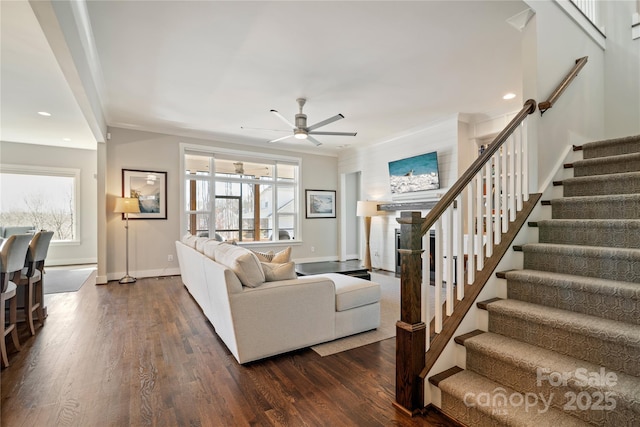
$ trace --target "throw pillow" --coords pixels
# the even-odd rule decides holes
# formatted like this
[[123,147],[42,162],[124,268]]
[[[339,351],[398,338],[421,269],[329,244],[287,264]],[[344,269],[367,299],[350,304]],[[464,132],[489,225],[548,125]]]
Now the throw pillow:
[[291,251],[291,247],[288,247],[283,250],[274,254],[272,258],[271,263],[288,263],[290,260]]
[[259,260],[255,254],[248,249],[238,246],[223,243],[216,246],[215,253],[215,261],[227,267],[233,271],[244,286],[251,287],[256,287],[265,282],[265,275]]
[[292,279],[296,279],[297,275],[295,271],[295,262],[279,263],[268,263],[262,262],[262,267],[264,271],[266,282],[285,280]]
[[274,258],[274,253],[273,251],[263,252],[256,251],[252,250],[252,251],[257,257],[260,261],[260,262],[264,262],[267,263],[272,262],[273,256]]

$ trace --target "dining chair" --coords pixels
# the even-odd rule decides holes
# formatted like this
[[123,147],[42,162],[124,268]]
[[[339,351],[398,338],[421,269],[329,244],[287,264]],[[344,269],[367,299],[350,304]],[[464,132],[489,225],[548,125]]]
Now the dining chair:
[[[15,275],[20,275],[22,269],[24,265],[26,255],[30,241],[33,236],[30,234],[17,234],[11,236],[5,240],[0,248],[0,284],[1,288],[0,301],[0,323],[3,329],[3,337],[0,341],[0,349],[2,361],[2,365],[5,367],[9,366],[5,338],[10,333],[16,350],[20,350],[20,347],[17,330],[17,315],[16,292],[17,286],[12,280]],[[6,301],[9,301],[9,324],[5,325],[6,309],[5,311]]]
[[19,286],[26,286],[26,290],[24,293],[24,308],[27,321],[31,335],[35,335],[34,320],[33,312],[37,310],[38,320],[44,326],[43,294],[44,272],[44,265],[50,243],[52,239],[54,232],[50,231],[39,231],[32,238],[27,251],[25,263],[19,278],[14,282]]

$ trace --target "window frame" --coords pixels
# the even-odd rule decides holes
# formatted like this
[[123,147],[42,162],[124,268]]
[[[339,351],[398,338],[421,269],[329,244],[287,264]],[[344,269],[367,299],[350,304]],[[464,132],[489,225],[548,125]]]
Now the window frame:
[[[277,207],[277,187],[284,187],[293,188],[296,207],[294,226],[294,238],[290,240],[238,241],[238,245],[259,246],[272,246],[286,244],[298,244],[302,243],[301,192],[302,184],[301,180],[302,158],[298,157],[277,155],[250,151],[246,151],[184,143],[180,143],[180,173],[182,178],[180,188],[180,231],[181,235],[187,231],[187,216],[192,214],[209,216],[210,232],[215,233],[215,188],[217,182],[238,182],[247,184],[255,182],[273,187],[271,205]],[[234,158],[244,161],[274,163],[274,178],[270,181],[262,181],[230,177],[223,179],[216,177],[214,164],[216,159],[228,160]],[[186,188],[188,181],[194,180],[209,181],[209,197],[211,201],[211,211],[192,211],[187,209],[187,199]],[[190,154],[195,155],[209,156],[209,175],[186,175],[185,156]],[[278,162],[297,165],[294,182],[286,182],[277,178]],[[279,231],[279,221],[274,221],[274,226],[271,232],[275,237]],[[278,216],[276,208],[273,212]]]
[[74,219],[73,226],[74,234],[75,238],[70,240],[51,240],[51,246],[77,245],[81,244],[82,239],[81,232],[81,226],[82,216],[80,207],[81,203],[80,197],[81,195],[81,169],[75,168],[66,168],[47,166],[24,165],[16,164],[0,164],[0,174],[36,175],[45,176],[64,177],[73,179],[73,197],[74,195],[73,212]]

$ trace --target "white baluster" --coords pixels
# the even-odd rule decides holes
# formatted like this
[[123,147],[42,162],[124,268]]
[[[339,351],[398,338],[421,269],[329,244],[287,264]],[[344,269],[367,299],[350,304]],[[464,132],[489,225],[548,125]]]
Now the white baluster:
[[454,271],[454,263],[453,256],[454,252],[453,247],[453,204],[446,209],[444,216],[445,216],[444,226],[445,226],[444,232],[446,255],[445,253],[446,267],[446,276],[445,281],[446,285],[446,315],[449,316],[453,313],[454,298],[453,293]]
[[435,254],[434,258],[435,264],[435,282],[434,286],[435,296],[435,307],[434,311],[435,317],[435,332],[440,333],[442,329],[442,283],[443,276],[442,267],[443,269],[442,260],[442,216],[436,221],[435,228]]
[[516,215],[516,202],[515,191],[516,193],[515,184],[516,179],[515,162],[515,145],[513,136],[510,136],[507,142],[508,146],[509,158],[509,210],[510,222],[515,221]]
[[485,213],[484,219],[486,230],[486,246],[485,251],[486,257],[490,257],[492,255],[493,247],[493,205],[493,182],[492,163],[491,159],[485,164],[485,194],[484,201]]
[[529,201],[529,190],[528,167],[528,143],[527,122],[525,119],[520,127],[522,138],[522,150],[523,156],[522,169],[522,177],[523,187],[524,201]]
[[482,271],[484,264],[484,256],[483,237],[484,233],[483,214],[483,190],[484,186],[483,177],[483,170],[481,169],[476,176],[476,229],[476,234],[478,238],[476,241],[476,267],[477,271]]
[[468,284],[472,284],[475,279],[475,243],[476,239],[475,220],[474,214],[475,210],[475,193],[476,181],[474,177],[470,183],[466,190],[468,203],[467,208],[467,226],[468,230],[467,245],[468,260],[467,281]]
[[502,174],[501,178],[502,184],[502,192],[501,196],[502,200],[501,204],[502,232],[506,233],[508,229],[508,224],[509,220],[508,213],[509,209],[508,204],[508,188],[507,184],[508,180],[508,171],[507,167],[508,151],[508,147],[506,143],[501,147],[502,156],[501,154],[501,164]]
[[456,296],[457,300],[462,300],[464,296],[464,274],[465,270],[464,253],[464,235],[463,212],[462,214],[463,206],[462,204],[463,200],[463,192],[456,199],[457,208],[455,210],[455,237],[457,245],[456,250],[457,254],[456,261],[456,280],[457,292]]
[[500,148],[494,156],[493,160],[494,170],[494,191],[493,208],[494,238],[494,242],[496,245],[500,243],[501,239],[501,217],[500,219],[501,211],[501,169]]

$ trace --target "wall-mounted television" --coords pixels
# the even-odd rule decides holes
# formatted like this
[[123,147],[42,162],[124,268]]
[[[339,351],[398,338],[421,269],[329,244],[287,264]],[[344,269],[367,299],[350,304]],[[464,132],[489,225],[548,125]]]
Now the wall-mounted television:
[[388,164],[389,169],[391,194],[399,194],[438,189],[440,188],[437,152],[433,152],[427,153],[403,159],[392,161]]

